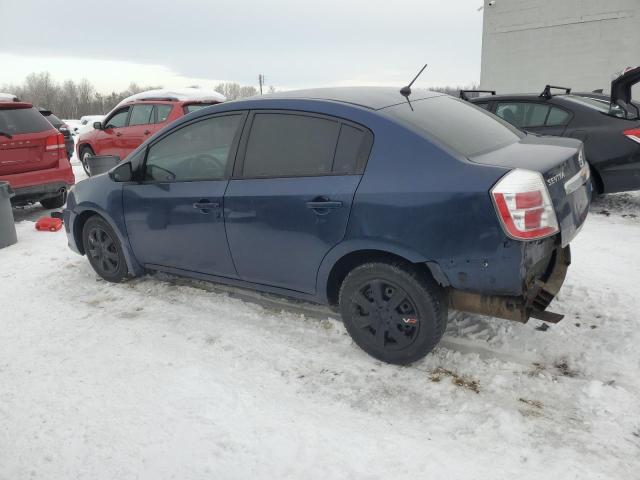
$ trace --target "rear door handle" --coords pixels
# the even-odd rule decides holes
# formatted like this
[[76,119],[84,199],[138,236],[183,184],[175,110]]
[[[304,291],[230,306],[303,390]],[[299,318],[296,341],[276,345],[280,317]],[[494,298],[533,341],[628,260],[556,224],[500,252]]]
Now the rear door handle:
[[116,136],[120,137],[121,135],[122,137],[122,133],[118,132],[117,131]]
[[145,130],[144,133],[145,135],[149,135],[151,132],[150,130]]

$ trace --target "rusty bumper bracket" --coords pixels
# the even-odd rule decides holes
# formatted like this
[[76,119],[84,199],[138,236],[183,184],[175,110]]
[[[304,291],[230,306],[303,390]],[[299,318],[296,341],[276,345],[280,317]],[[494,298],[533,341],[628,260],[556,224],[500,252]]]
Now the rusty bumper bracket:
[[545,310],[559,291],[565,279],[568,267],[571,262],[569,246],[555,250],[554,257],[544,280],[539,279],[534,282],[525,297],[486,295],[453,289],[449,290],[449,304],[452,309],[460,311],[496,317],[526,323],[530,317],[536,318],[551,323],[558,323],[564,316]]

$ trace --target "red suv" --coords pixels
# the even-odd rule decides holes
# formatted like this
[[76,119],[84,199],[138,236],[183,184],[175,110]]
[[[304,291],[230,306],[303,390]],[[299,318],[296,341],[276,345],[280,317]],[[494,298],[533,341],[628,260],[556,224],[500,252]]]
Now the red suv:
[[216,92],[206,93],[195,90],[177,94],[152,91],[134,95],[124,100],[119,104],[107,115],[103,121],[94,123],[94,130],[81,134],[77,142],[77,153],[87,174],[88,172],[87,158],[94,155],[112,155],[123,159],[153,134],[175,120],[193,111],[224,101],[225,97]]
[[22,102],[0,95],[0,181],[8,181],[15,194],[12,204],[25,204],[38,201],[46,208],[58,208],[64,205],[68,188],[75,183],[74,175],[65,150],[65,138],[40,112],[29,103]]

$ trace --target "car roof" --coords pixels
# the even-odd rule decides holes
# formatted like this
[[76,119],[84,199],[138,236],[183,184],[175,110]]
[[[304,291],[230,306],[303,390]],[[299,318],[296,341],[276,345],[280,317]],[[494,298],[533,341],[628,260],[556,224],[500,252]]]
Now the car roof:
[[[307,89],[273,93],[262,96],[252,97],[246,100],[257,100],[262,99],[267,100],[280,99],[323,100],[351,104],[374,110],[379,110],[390,106],[399,104],[407,101],[400,92],[400,88],[390,87],[329,87],[325,88]],[[414,89],[408,99],[414,101],[443,95],[443,94],[423,89]]]

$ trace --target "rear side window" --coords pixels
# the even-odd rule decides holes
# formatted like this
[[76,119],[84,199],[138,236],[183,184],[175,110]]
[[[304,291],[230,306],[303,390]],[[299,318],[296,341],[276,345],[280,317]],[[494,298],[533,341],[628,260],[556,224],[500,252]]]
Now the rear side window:
[[367,130],[363,130],[349,125],[343,124],[341,127],[332,170],[335,173],[339,173],[348,174],[361,171],[366,163],[372,146],[372,134]]
[[172,105],[164,104],[157,104],[156,107],[156,123],[162,123],[166,121],[169,116],[171,112],[173,107]]
[[516,102],[502,103],[497,104],[496,115],[519,128],[544,126],[546,118],[550,108],[548,105],[524,102]]
[[331,173],[340,129],[340,122],[328,119],[294,114],[276,113],[257,113],[254,117],[245,153],[243,172],[243,177],[280,177],[321,175]]
[[568,124],[569,120],[571,116],[568,112],[560,108],[552,107],[548,115],[547,119],[545,123],[546,126],[562,126]]
[[129,126],[148,124],[152,122],[153,104],[143,104],[139,105],[133,105],[131,115],[129,121]]
[[517,142],[522,138],[523,134],[507,123],[502,121],[485,111],[466,102],[447,95],[444,95],[418,101],[414,101],[410,104],[406,102],[381,110],[405,124],[429,135],[463,156],[471,157],[485,153]]
[[0,109],[0,132],[11,135],[15,135],[41,132],[53,129],[53,127],[39,111],[34,108],[22,108],[18,109]]

